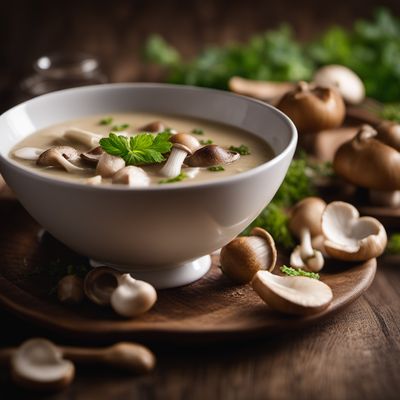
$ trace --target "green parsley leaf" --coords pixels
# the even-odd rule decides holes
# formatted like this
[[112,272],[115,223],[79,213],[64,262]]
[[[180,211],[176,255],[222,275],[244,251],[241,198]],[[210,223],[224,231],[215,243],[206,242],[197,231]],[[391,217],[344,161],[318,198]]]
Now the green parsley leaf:
[[229,149],[230,150],[239,153],[241,155],[250,155],[251,153],[248,147],[248,146],[242,144],[238,147],[234,146],[230,146]]
[[160,163],[165,160],[164,154],[171,150],[172,144],[169,140],[171,135],[165,132],[155,135],[144,133],[128,138],[111,132],[108,138],[102,138],[100,141],[100,145],[105,152],[112,155],[122,157],[127,165],[143,165],[147,164]]
[[116,125],[111,128],[112,131],[117,132],[123,131],[128,128],[129,128],[130,125],[126,123],[124,124]]
[[216,172],[224,171],[225,170],[223,166],[219,165],[217,166],[212,166],[207,168],[209,171]]
[[197,128],[196,128],[192,130],[191,133],[197,135],[203,135],[204,133],[203,129]]
[[395,233],[391,235],[388,241],[386,252],[388,254],[392,254],[392,255],[400,253],[400,233]]
[[199,141],[201,145],[208,145],[213,144],[213,140],[209,139],[207,140],[201,140]]
[[159,184],[161,184],[174,183],[179,182],[187,178],[188,177],[186,173],[182,172],[180,174],[175,177],[167,179],[161,180],[160,179]]
[[109,125],[113,122],[113,118],[111,117],[106,117],[104,118],[99,121],[99,125]]
[[304,270],[290,267],[288,267],[285,265],[284,265],[280,267],[280,270],[285,274],[289,276],[299,276],[308,277],[314,279],[319,279],[320,277],[318,273],[311,272],[305,271]]

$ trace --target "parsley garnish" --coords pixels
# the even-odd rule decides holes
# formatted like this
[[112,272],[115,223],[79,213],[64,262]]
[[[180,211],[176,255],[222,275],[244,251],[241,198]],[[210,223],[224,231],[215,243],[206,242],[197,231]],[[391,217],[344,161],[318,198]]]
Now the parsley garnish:
[[160,179],[159,184],[163,184],[179,182],[187,178],[188,177],[186,173],[182,172],[180,174],[175,177],[167,179],[161,180]]
[[124,124],[116,125],[111,128],[112,131],[118,132],[123,131],[128,128],[129,128],[130,125],[126,123]]
[[216,172],[224,171],[225,170],[223,166],[219,165],[217,166],[212,166],[207,168],[209,171]]
[[238,147],[234,146],[230,146],[229,149],[230,150],[239,153],[241,155],[250,155],[251,153],[248,147],[248,146],[242,144]]
[[289,276],[301,276],[308,277],[314,279],[319,279],[320,277],[318,273],[311,272],[305,271],[304,270],[290,267],[288,267],[285,265],[284,265],[280,267],[280,270],[285,274]]
[[99,121],[99,125],[109,125],[113,122],[113,118],[111,117],[106,117],[104,118]]
[[191,133],[197,135],[203,135],[204,133],[203,129],[197,128],[196,128],[192,130]]
[[100,145],[104,151],[112,155],[122,157],[127,165],[140,165],[156,163],[160,163],[166,159],[163,155],[171,150],[172,144],[169,140],[171,135],[165,132],[155,135],[144,133],[128,138],[111,132],[108,138],[102,138],[100,141]]
[[200,144],[202,145],[206,145],[213,144],[213,140],[209,139],[207,140],[200,140]]

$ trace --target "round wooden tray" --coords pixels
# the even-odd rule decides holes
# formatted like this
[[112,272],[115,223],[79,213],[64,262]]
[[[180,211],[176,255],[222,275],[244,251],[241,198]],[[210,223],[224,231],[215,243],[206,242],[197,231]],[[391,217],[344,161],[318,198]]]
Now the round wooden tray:
[[290,317],[271,311],[248,285],[242,286],[234,285],[224,277],[217,266],[218,260],[214,256],[214,265],[207,275],[198,282],[182,288],[159,291],[159,300],[151,311],[137,319],[125,320],[118,317],[108,308],[101,308],[87,302],[75,308],[62,305],[58,303],[52,291],[55,282],[51,275],[51,265],[56,260],[66,265],[87,262],[85,259],[73,253],[49,235],[45,235],[41,241],[37,240],[40,228],[16,201],[0,201],[0,216],[2,223],[0,238],[0,305],[24,319],[57,332],[62,335],[92,342],[102,342],[118,340],[138,340],[146,342],[169,342],[184,343],[242,339],[279,332],[293,330],[327,317],[346,306],[362,294],[369,286],[374,278],[376,267],[376,259],[360,264],[345,264],[337,263],[327,266],[320,278],[333,289],[334,300],[328,309],[317,315],[306,317]]

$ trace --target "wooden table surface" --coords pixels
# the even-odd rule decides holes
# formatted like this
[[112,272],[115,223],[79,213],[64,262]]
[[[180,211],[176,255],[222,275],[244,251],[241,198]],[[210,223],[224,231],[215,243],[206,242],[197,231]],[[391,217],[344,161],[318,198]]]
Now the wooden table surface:
[[[380,260],[375,280],[367,293],[345,310],[326,321],[304,330],[245,343],[202,347],[166,348],[153,348],[159,360],[155,371],[148,376],[133,377],[96,369],[80,369],[72,386],[64,392],[46,397],[53,400],[152,399],[351,399],[396,399],[400,397],[400,266]],[[371,9],[383,1],[345,1],[328,4],[324,2],[307,0],[305,7],[293,9],[289,2],[256,2],[224,1],[217,7],[212,0],[197,1],[190,3],[169,0],[164,2],[161,11],[151,2],[116,0],[111,7],[93,7],[94,2],[83,0],[64,2],[37,1],[33,2],[17,0],[12,2],[2,2],[0,6],[0,42],[1,46],[0,85],[2,110],[12,104],[16,86],[34,58],[46,52],[69,50],[83,50],[96,54],[101,58],[112,81],[153,79],[152,71],[138,62],[140,46],[148,33],[157,31],[165,35],[187,55],[195,54],[205,43],[247,39],[253,32],[275,27],[280,21],[287,21],[294,25],[297,37],[308,38],[322,27],[336,22],[349,26],[355,15],[368,16]],[[0,346],[15,345],[32,336],[46,336],[57,342],[62,342],[55,335],[26,323],[0,310]],[[21,392],[6,381],[4,374],[0,375],[0,399],[13,400],[18,398],[39,399],[44,396]],[[400,4],[397,0],[383,2],[399,12]]]

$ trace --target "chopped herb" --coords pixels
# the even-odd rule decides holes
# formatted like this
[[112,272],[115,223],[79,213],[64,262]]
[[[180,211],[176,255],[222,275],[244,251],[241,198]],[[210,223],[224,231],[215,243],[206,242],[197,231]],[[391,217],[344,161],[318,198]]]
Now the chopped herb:
[[239,153],[241,155],[250,155],[251,153],[248,147],[248,146],[242,144],[238,147],[234,146],[230,146],[229,149],[230,150]]
[[305,271],[304,270],[290,267],[288,267],[285,265],[284,265],[280,267],[280,270],[285,274],[289,276],[299,276],[308,277],[314,279],[319,279],[320,277],[318,273],[311,272]]
[[180,173],[180,174],[175,177],[167,179],[161,180],[160,179],[159,184],[163,184],[174,183],[179,182],[187,178],[188,178],[187,174],[183,172]]
[[126,123],[124,124],[116,125],[111,128],[111,131],[118,132],[123,131],[128,128],[129,128],[130,125]]
[[209,139],[207,140],[200,140],[200,144],[202,145],[206,145],[213,144],[213,140]]
[[197,135],[203,135],[204,133],[203,129],[197,128],[196,128],[192,130],[191,133]]
[[399,254],[400,252],[400,233],[395,233],[390,236],[386,249],[386,253],[389,254]]
[[388,103],[383,105],[383,109],[380,112],[380,117],[384,119],[391,120],[396,122],[400,122],[400,103]]
[[106,117],[104,118],[99,121],[99,125],[109,125],[113,122],[113,118],[111,117]]
[[220,172],[225,170],[223,166],[219,165],[217,166],[213,166],[206,168],[210,171],[215,172]]
[[125,161],[126,165],[142,165],[156,163],[160,163],[165,160],[164,154],[171,150],[172,144],[168,139],[172,136],[167,133],[161,133],[156,135],[145,133],[128,138],[111,132],[108,138],[102,138],[100,141],[100,145],[104,151],[112,155],[122,157]]

